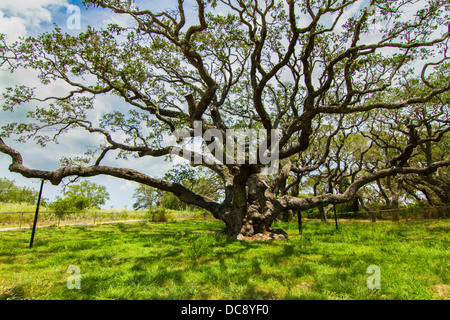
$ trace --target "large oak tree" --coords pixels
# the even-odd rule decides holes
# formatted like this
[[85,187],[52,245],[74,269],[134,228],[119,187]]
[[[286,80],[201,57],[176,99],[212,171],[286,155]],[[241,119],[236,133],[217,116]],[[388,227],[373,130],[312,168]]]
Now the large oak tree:
[[[9,170],[30,178],[43,178],[57,186],[65,177],[107,175],[133,181],[172,193],[182,201],[205,209],[224,222],[226,233],[236,236],[271,232],[271,224],[280,213],[290,210],[299,210],[351,201],[363,186],[395,175],[429,177],[440,168],[450,166],[450,158],[420,162],[410,162],[416,151],[425,144],[431,149],[449,133],[444,126],[434,126],[432,136],[421,138],[418,132],[419,122],[382,122],[388,111],[415,110],[418,105],[433,108],[432,102],[450,90],[448,52],[450,34],[449,1],[374,0],[370,1],[345,0],[265,1],[247,0],[197,1],[193,7],[180,0],[173,8],[158,12],[140,8],[132,1],[86,1],[86,5],[100,7],[131,18],[133,23],[126,27],[111,24],[106,30],[89,29],[77,35],[63,34],[60,29],[7,46],[3,40],[0,64],[7,69],[30,68],[37,71],[39,80],[45,84],[61,81],[72,87],[70,91],[59,96],[42,97],[32,88],[21,86],[8,88],[4,94],[3,112],[14,111],[20,104],[38,103],[27,115],[32,121],[4,125],[0,140],[0,151],[13,159]],[[205,166],[221,179],[224,191],[223,201],[216,201],[174,182],[155,178],[134,169],[101,165],[108,153],[151,159],[182,152],[196,165]],[[64,160],[61,167],[51,171],[25,167],[20,151],[9,146],[7,140],[16,137],[28,143],[34,139],[43,146],[76,128],[103,137],[104,142],[81,158]],[[261,129],[269,133],[277,129],[279,168],[274,174],[264,175],[265,163],[248,161],[222,161],[217,155],[217,140],[205,139],[204,133],[208,130],[224,135],[232,129]],[[305,175],[320,171],[336,175],[328,180],[337,186],[306,199],[285,191],[288,185],[294,186]],[[182,150],[187,142],[162,146],[161,137],[178,129],[187,129],[192,140],[202,139],[211,152],[191,149]],[[115,111],[103,114],[98,122],[87,115],[96,108],[95,97],[104,94],[116,95],[124,101]],[[345,159],[345,141],[360,133],[360,153],[352,159]],[[356,163],[346,184],[339,183],[339,167],[352,161]],[[396,138],[395,147],[383,153],[382,145],[377,152],[377,143]],[[448,99],[441,108],[448,121]],[[421,90],[404,91],[414,86],[421,86]],[[54,128],[54,134],[48,135],[47,128]],[[383,123],[393,130],[383,130]]]

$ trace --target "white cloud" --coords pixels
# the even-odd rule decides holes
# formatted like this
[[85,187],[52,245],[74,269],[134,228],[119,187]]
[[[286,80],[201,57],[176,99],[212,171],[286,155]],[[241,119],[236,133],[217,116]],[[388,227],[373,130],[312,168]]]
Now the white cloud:
[[8,35],[8,40],[13,41],[15,41],[19,39],[19,37],[22,37],[26,35],[26,21],[23,19],[19,17],[5,17],[4,12],[0,10],[0,32]]
[[7,0],[0,0],[0,9],[7,12],[10,16],[18,16],[24,18],[30,26],[35,26],[42,22],[51,22],[52,15],[49,9],[53,7],[54,8],[68,6],[67,0],[13,0],[15,1]]
[[0,0],[0,32],[6,34],[8,41],[15,41],[21,36],[25,36],[32,30],[36,30],[41,23],[50,23],[53,21],[52,10],[67,6],[68,6],[67,0]]
[[109,24],[116,24],[120,26],[127,26],[131,25],[136,24],[135,20],[131,17],[128,15],[121,15],[109,13],[108,14],[102,21],[102,27],[104,27],[108,25]]
[[125,191],[127,191],[135,188],[136,187],[136,183],[131,182],[129,181],[125,181],[125,182],[121,184],[120,189],[120,190]]

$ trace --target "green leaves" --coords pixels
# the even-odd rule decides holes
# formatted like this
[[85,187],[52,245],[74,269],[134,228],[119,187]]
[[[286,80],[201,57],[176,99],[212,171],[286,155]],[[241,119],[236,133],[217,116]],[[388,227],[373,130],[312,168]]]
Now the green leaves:
[[72,195],[62,198],[57,196],[55,201],[49,205],[49,208],[59,213],[74,211],[80,211],[89,208],[91,205],[89,199],[83,196],[79,195]]
[[10,87],[6,88],[2,94],[3,98],[1,98],[3,111],[9,111],[13,112],[15,107],[19,105],[30,101],[34,96],[34,92],[35,88],[31,88],[24,85],[17,85],[14,88]]
[[61,213],[67,211],[78,211],[90,208],[98,208],[106,203],[106,200],[109,200],[109,194],[105,187],[86,180],[78,184],[68,186],[67,190],[63,193],[63,197],[57,196],[55,201],[49,205],[49,208]]
[[[26,113],[26,118],[31,120],[22,123],[16,122],[10,122],[2,127],[2,135],[8,137],[13,135],[17,135],[20,142],[25,142],[33,138],[37,143],[43,147],[50,141],[57,142],[58,137],[72,129],[78,127],[81,121],[85,121],[87,110],[92,109],[93,105],[93,97],[78,96],[64,99],[57,99],[55,103],[50,103],[45,107],[36,106]],[[20,91],[16,90],[14,94],[9,96],[6,105],[11,108],[16,104],[28,102],[32,100],[40,100],[31,97],[33,90],[25,87]]]
[[105,204],[106,200],[109,200],[109,194],[107,191],[106,187],[97,184],[86,180],[78,184],[70,185],[67,191],[63,194],[66,196],[76,195],[80,195],[86,197],[90,202],[91,206],[98,207]]
[[0,178],[0,202],[20,203],[23,202],[34,204],[37,200],[38,192],[27,187],[16,186],[14,180],[10,180],[6,178]]

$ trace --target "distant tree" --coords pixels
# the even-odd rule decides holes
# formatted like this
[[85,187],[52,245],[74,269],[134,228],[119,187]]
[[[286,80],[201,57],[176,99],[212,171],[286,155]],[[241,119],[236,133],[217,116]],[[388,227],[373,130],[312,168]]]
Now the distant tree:
[[[180,184],[194,192],[205,195],[212,199],[217,200],[221,198],[223,194],[219,178],[213,173],[204,170],[200,167],[193,168],[186,165],[179,164],[167,171],[164,176],[165,180]],[[136,210],[148,208],[157,204],[169,209],[180,210],[190,207],[185,203],[180,201],[177,197],[170,193],[162,191],[152,187],[141,184],[140,186],[135,189],[133,196],[136,200],[132,207]]]
[[63,197],[57,196],[54,202],[49,205],[50,208],[58,212],[69,211],[76,211],[83,210],[89,208],[98,208],[106,202],[109,198],[109,194],[106,189],[106,187],[87,181],[84,181],[79,184],[73,185],[68,186],[66,191],[63,193]]
[[69,186],[67,191],[64,194],[64,196],[75,199],[73,196],[80,196],[84,197],[89,200],[89,205],[93,207],[97,207],[98,208],[106,203],[106,201],[110,199],[109,193],[107,191],[106,187],[97,184],[89,181],[83,181],[79,184]]
[[37,191],[27,187],[16,186],[14,180],[10,180],[6,178],[0,178],[0,202],[12,202],[16,203],[23,202],[34,204],[36,202],[38,195]]
[[158,189],[156,189],[152,187],[146,185],[140,184],[135,190],[132,197],[136,200],[134,204],[133,205],[133,209],[135,210],[146,209],[151,207],[157,204],[159,200],[160,196]]
[[72,194],[62,198],[57,196],[55,201],[50,204],[49,208],[57,212],[76,211],[80,211],[91,207],[90,200],[86,197],[79,195]]

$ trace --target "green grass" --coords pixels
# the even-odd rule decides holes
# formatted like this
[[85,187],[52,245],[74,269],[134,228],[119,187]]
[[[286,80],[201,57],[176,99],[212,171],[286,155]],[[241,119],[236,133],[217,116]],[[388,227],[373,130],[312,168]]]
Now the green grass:
[[[205,221],[177,221],[168,223],[141,223],[37,229],[33,250],[29,248],[30,230],[0,232],[0,299],[373,299],[448,299],[450,295],[449,251],[450,243],[450,221],[395,223],[365,223],[351,222],[341,223],[339,231],[334,229],[334,225],[308,221],[304,225],[303,236],[296,235],[296,224],[277,223],[276,228],[283,228],[291,235],[288,241],[248,242],[229,239],[217,233],[222,227],[222,223]],[[381,271],[381,289],[369,290],[365,284],[369,276],[366,272],[369,265],[378,265]],[[71,275],[66,272],[68,265],[77,265],[81,271],[81,289],[68,290],[66,281]]]
[[[148,219],[168,221],[178,219],[213,219],[210,214],[205,216],[204,211],[179,211],[167,209],[154,208],[150,211],[144,210],[127,210],[126,208],[120,209],[95,209],[83,211],[65,212],[60,216],[55,212],[46,207],[41,206],[39,212],[38,226],[58,226],[74,224],[80,224],[93,225],[97,223],[115,221],[140,220],[144,220]],[[4,203],[0,202],[0,229],[5,228],[31,227],[34,219],[36,209],[35,205],[24,203]]]

